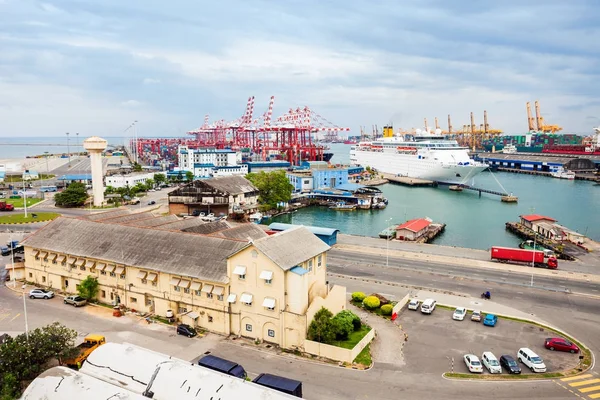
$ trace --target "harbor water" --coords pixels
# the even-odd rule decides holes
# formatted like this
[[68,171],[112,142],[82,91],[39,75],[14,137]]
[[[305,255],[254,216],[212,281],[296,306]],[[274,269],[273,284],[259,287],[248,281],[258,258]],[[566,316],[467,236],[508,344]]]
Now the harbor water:
[[[600,186],[584,181],[570,181],[547,177],[499,172],[495,173],[483,172],[469,185],[493,190],[502,191],[496,179],[509,192],[519,197],[518,203],[501,203],[499,196],[478,193],[466,190],[459,192],[450,191],[447,186],[431,187],[408,187],[390,184],[379,186],[389,201],[388,208],[381,210],[333,211],[323,207],[313,207],[301,209],[291,214],[282,215],[264,223],[278,222],[335,228],[346,234],[377,236],[380,231],[393,224],[398,224],[413,218],[430,217],[433,221],[447,224],[445,231],[431,243],[435,244],[482,249],[488,249],[493,245],[515,247],[520,241],[517,237],[505,230],[505,222],[519,221],[519,215],[536,213],[552,217],[563,225],[600,242]],[[331,163],[347,163],[350,145],[334,144],[330,146],[335,155]]]

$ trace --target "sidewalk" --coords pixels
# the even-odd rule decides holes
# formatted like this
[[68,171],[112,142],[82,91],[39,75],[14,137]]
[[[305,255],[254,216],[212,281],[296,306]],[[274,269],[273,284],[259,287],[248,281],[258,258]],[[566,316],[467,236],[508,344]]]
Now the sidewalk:
[[[525,273],[560,279],[577,280],[587,282],[595,282],[600,283],[600,275],[568,271],[559,269],[553,270],[538,268],[533,268],[519,265],[507,264],[501,264],[495,262],[448,256],[439,255],[389,249],[389,256],[413,260],[429,261],[437,263],[477,269],[489,269],[506,272]],[[334,248],[344,251],[376,255],[385,257],[386,252],[385,248],[375,248],[357,245],[340,244],[336,244]]]

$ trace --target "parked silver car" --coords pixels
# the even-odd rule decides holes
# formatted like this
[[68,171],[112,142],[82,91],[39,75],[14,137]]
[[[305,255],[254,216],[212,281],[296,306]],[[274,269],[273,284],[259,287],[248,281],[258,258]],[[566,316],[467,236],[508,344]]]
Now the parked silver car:
[[65,304],[70,304],[76,307],[83,306],[87,304],[87,300],[84,298],[80,296],[76,295],[72,295],[65,298],[64,301]]
[[54,293],[51,291],[43,289],[32,289],[29,293],[29,297],[32,299],[38,298],[49,299],[54,297]]

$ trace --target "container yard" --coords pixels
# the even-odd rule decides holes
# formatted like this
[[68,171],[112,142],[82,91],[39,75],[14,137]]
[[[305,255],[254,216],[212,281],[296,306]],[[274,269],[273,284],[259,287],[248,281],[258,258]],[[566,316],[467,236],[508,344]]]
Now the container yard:
[[179,146],[187,146],[193,149],[211,148],[216,149],[229,149],[242,153],[242,162],[254,162],[278,160],[288,162],[292,165],[298,165],[303,161],[329,161],[333,154],[326,152],[327,148],[315,141],[317,133],[329,135],[351,130],[332,123],[307,106],[294,109],[290,108],[287,112],[277,117],[273,117],[275,96],[271,97],[266,111],[257,118],[254,114],[255,100],[253,96],[248,99],[244,113],[236,120],[228,122],[222,119],[210,123],[210,115],[205,116],[203,124],[198,128],[187,132],[188,138],[142,138],[134,137],[130,142],[127,149],[131,158],[136,161],[148,165],[158,166],[164,163],[167,169],[172,169],[177,162],[177,150]]

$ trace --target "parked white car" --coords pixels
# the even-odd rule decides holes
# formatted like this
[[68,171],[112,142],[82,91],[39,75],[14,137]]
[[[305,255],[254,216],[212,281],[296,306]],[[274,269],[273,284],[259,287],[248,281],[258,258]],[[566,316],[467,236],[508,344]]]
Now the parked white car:
[[489,352],[484,352],[482,355],[481,360],[483,364],[491,374],[500,373],[502,373],[502,369],[498,360],[493,353]]
[[32,299],[36,298],[41,299],[49,299],[54,297],[54,293],[51,291],[43,289],[32,289],[29,293],[29,297]]
[[458,307],[455,311],[452,318],[454,319],[452,320],[456,320],[463,321],[467,312],[466,308],[462,307]]
[[540,373],[544,373],[547,369],[541,357],[540,357],[534,352],[528,348],[520,348],[517,354],[517,359],[524,364],[533,372]]
[[482,373],[483,371],[482,365],[479,359],[476,355],[471,354],[467,354],[463,357],[466,365],[470,372],[475,373]]
[[408,304],[408,309],[411,310],[418,310],[420,304],[419,300],[415,299],[412,299]]
[[482,313],[478,310],[473,310],[471,317],[472,322],[473,321],[480,322],[482,317],[481,314]]

